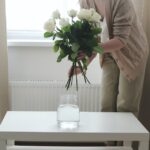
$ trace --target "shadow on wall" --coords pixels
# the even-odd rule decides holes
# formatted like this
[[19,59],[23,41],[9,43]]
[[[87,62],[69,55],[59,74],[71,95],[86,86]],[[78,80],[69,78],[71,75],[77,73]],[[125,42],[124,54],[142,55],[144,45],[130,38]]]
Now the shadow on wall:
[[150,112],[149,106],[150,108],[150,99],[149,101],[150,97],[150,90],[149,92],[150,86],[150,54],[149,57],[147,65],[145,79],[143,91],[142,102],[141,100],[140,111],[139,118],[140,120],[149,131],[150,131],[150,120],[149,116]]

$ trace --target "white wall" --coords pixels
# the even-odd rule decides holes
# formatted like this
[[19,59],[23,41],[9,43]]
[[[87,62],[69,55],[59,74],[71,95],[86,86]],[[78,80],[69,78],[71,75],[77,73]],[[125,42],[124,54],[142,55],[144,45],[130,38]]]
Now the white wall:
[[[20,47],[14,46],[16,47],[9,46],[8,49],[9,70],[9,80],[63,80],[67,81],[67,73],[71,65],[72,64],[66,60],[68,59],[63,60],[60,64],[56,62],[57,56],[59,54],[54,53],[49,47],[30,47],[26,46],[24,47]],[[99,64],[98,55],[95,60],[91,63],[87,72],[87,76],[91,83],[100,83],[100,78],[101,72]],[[80,82],[81,83],[85,82],[84,81],[80,74],[79,78]]]

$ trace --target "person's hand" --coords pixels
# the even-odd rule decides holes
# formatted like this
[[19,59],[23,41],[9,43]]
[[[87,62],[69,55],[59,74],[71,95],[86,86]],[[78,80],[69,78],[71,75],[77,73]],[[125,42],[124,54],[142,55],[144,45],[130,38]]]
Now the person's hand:
[[[82,71],[79,66],[76,66],[76,70],[75,68],[73,72],[72,67],[70,68],[68,72],[68,76],[71,76],[77,74],[77,75],[81,73],[82,73]],[[77,59],[79,61],[86,57],[86,54],[82,52],[79,52]],[[88,57],[88,66],[90,64],[92,60],[96,57],[97,53],[95,52],[94,51],[92,55],[89,59]],[[85,71],[85,70],[84,69],[84,71]]]
[[[83,52],[79,52],[78,55],[77,60],[79,60],[79,61],[86,57],[86,54]],[[96,52],[93,52],[91,56],[90,58],[89,56],[89,61],[90,63],[93,59],[93,57],[94,59],[97,54]]]
[[78,53],[78,54],[77,60],[83,60],[81,59],[85,58],[86,54],[85,53],[81,51],[81,52]]

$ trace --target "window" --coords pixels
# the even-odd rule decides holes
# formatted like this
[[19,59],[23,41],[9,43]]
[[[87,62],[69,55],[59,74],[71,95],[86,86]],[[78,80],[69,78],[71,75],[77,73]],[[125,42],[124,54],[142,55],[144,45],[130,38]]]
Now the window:
[[6,14],[7,22],[8,38],[10,39],[19,38],[29,38],[34,39],[39,38],[41,37],[40,33],[43,33],[43,28],[44,22],[48,20],[48,18],[50,18],[52,11],[56,10],[57,9],[61,12],[62,16],[66,15],[67,10],[72,9],[79,9],[79,7],[78,0],[6,0]]

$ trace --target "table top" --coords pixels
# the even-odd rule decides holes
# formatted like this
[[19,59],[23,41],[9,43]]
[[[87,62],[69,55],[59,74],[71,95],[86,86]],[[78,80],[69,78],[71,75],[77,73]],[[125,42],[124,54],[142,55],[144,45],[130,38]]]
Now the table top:
[[138,140],[146,140],[149,136],[149,132],[145,128],[136,118],[132,113],[128,113],[96,112],[80,112],[80,120],[79,127],[75,129],[62,129],[58,127],[57,122],[57,112],[43,112],[37,111],[39,112],[27,111],[8,111],[3,120],[0,126],[0,138],[5,138],[23,140],[29,139],[40,141],[44,140],[57,141],[84,141],[98,141],[99,139],[104,140],[108,140],[113,138],[115,140],[120,140],[122,139],[127,140],[131,139]]

